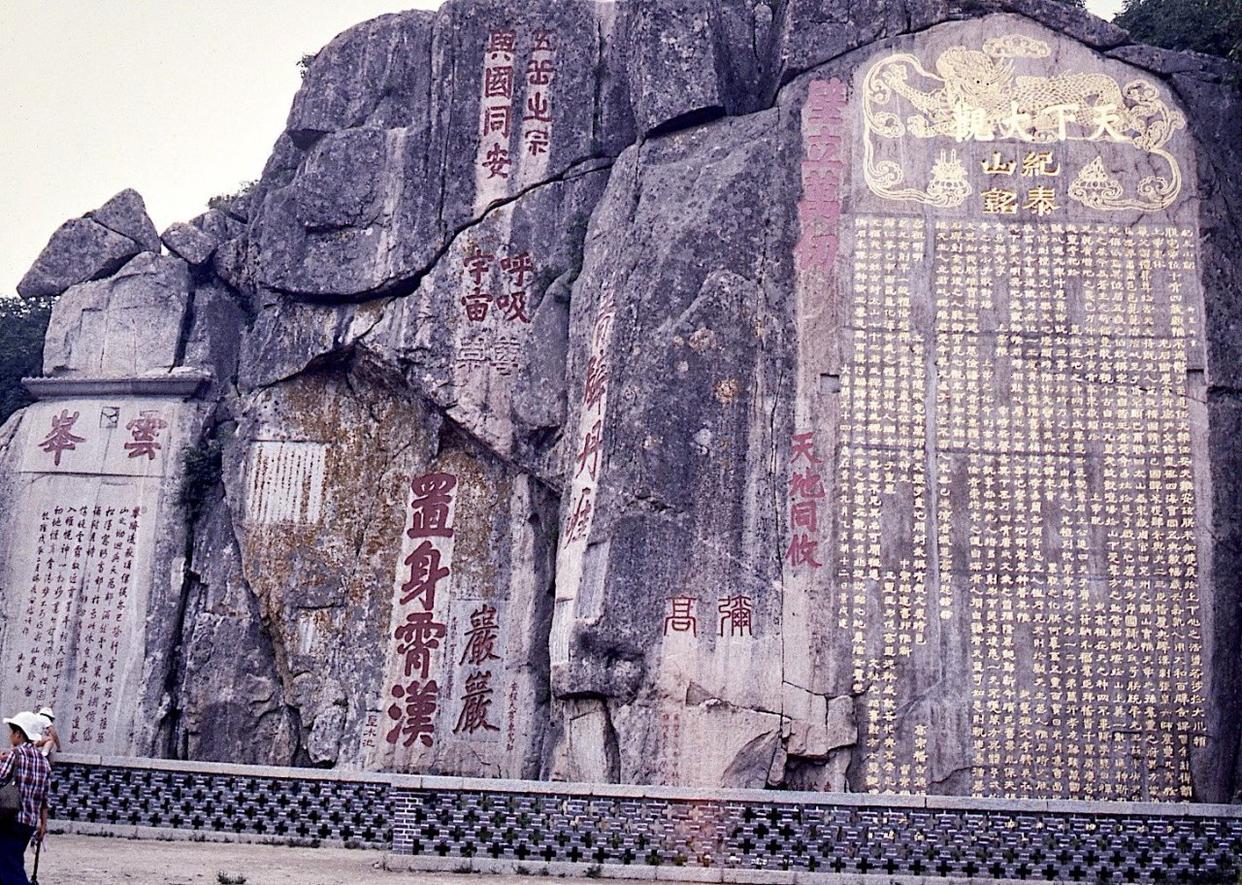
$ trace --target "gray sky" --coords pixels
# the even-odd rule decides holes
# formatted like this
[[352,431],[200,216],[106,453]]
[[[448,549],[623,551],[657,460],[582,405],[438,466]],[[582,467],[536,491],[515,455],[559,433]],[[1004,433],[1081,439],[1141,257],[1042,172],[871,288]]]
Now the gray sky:
[[[439,0],[61,0],[0,0],[0,159],[0,295],[10,294],[53,231],[65,220],[91,210],[127,186],[140,191],[158,230],[202,212],[208,199],[259,175],[300,82],[298,60],[353,24],[386,12],[440,6]],[[1120,7],[1121,0],[1088,0],[1092,11],[1110,18]]]

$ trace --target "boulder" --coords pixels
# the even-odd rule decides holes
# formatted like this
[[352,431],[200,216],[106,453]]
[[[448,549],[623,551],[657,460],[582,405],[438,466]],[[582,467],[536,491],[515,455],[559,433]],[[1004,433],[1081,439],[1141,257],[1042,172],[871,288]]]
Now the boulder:
[[134,241],[145,251],[159,253],[161,241],[154,225],[147,213],[144,200],[138,192],[132,189],[125,189],[87,216],[107,228]]
[[58,295],[73,285],[108,276],[142,251],[142,247],[132,239],[119,234],[88,218],[80,218],[67,221],[55,232],[47,245],[17,286],[18,294],[28,298]]
[[166,247],[189,264],[197,267],[210,261],[219,243],[218,239],[200,228],[188,223],[178,222],[167,228],[161,236],[161,240]]

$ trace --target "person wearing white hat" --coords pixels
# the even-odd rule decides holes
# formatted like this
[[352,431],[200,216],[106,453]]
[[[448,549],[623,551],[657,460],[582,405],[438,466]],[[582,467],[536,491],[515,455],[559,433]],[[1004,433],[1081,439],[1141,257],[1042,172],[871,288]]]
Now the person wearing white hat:
[[2,721],[10,727],[10,740],[13,750],[0,760],[0,785],[12,781],[17,785],[20,800],[15,816],[0,821],[0,885],[29,885],[24,866],[25,851],[32,838],[41,841],[46,831],[50,774],[50,765],[32,743],[42,737],[44,719],[34,712],[24,711]]
[[50,706],[44,706],[38,711],[37,715],[46,721],[43,736],[34,742],[43,756],[51,762],[53,758],[52,754],[61,752],[61,746],[59,736],[54,724],[55,716]]

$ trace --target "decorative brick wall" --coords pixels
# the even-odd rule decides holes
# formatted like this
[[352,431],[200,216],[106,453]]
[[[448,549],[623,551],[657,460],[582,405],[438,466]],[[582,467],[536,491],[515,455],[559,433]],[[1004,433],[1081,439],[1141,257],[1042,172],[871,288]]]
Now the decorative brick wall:
[[600,871],[611,876],[729,881],[787,881],[862,875],[1102,882],[1236,882],[1242,859],[1242,807],[1223,806],[981,800],[946,797],[877,796],[725,790],[710,793],[652,787],[499,781],[90,757],[65,756],[57,762],[53,784],[53,816],[62,828],[85,830],[136,828],[137,834],[270,841],[294,845],[340,844],[389,850],[392,864],[413,869]]

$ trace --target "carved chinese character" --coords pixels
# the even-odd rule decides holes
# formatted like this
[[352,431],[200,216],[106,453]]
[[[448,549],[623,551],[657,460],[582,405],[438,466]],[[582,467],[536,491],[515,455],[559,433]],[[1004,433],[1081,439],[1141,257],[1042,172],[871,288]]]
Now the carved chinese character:
[[536,91],[527,98],[525,120],[530,121],[552,123],[550,107],[550,100],[542,91]]
[[1022,207],[1032,211],[1037,215],[1042,217],[1061,207],[1056,204],[1056,192],[1051,188],[1041,186],[1030,189],[1027,194],[1028,200]]
[[126,429],[131,431],[133,441],[125,443],[124,447],[129,453],[128,458],[147,456],[149,460],[154,460],[156,452],[162,448],[157,439],[160,430],[168,427],[167,421],[163,420],[155,410],[142,410],[138,418],[132,420],[126,425]]
[[818,542],[806,534],[795,534],[786,552],[786,557],[793,568],[803,565],[808,565],[814,568],[822,567],[822,563],[816,560]]
[[463,707],[453,731],[455,734],[463,731],[472,734],[481,728],[485,730],[498,731],[498,727],[490,723],[487,718],[493,691],[490,685],[492,674],[487,671],[475,671],[466,678],[465,693],[463,697]]
[[550,131],[544,127],[526,130],[523,135],[526,142],[528,153],[532,156],[538,156],[549,152],[550,146]]
[[453,537],[454,531],[450,524],[450,507],[452,500],[452,492],[457,483],[456,477],[446,473],[433,473],[413,478],[411,485],[412,496],[411,505],[411,526],[407,533],[409,538],[441,537],[446,538]]
[[511,130],[512,110],[509,105],[486,105],[483,109],[482,136],[486,137],[493,133],[499,133],[504,138],[508,138]]
[[795,465],[801,457],[813,464],[819,464],[823,462],[814,454],[814,436],[812,432],[793,435],[790,463]]
[[509,66],[486,67],[484,73],[484,98],[493,98],[512,99],[513,69]]
[[994,151],[990,160],[980,162],[984,173],[990,175],[1012,175],[1016,168],[1016,160],[1006,160],[999,151]]
[[397,684],[392,687],[390,694],[400,702],[392,704],[387,711],[388,717],[398,723],[386,734],[387,743],[395,744],[404,736],[403,745],[409,747],[419,742],[428,747],[432,746],[435,727],[434,718],[438,705],[438,684],[433,680],[423,684],[415,680],[405,685]]
[[1018,195],[1016,191],[993,188],[982,192],[981,196],[983,201],[983,212],[987,214],[1016,214],[1018,209]]
[[498,636],[497,610],[490,605],[484,604],[470,614],[471,629],[467,631],[465,647],[460,662],[478,666],[489,660],[500,660],[499,656],[495,654],[495,646]]
[[547,85],[551,83],[555,70],[555,63],[550,59],[532,59],[528,62],[527,71],[527,80],[530,85]]
[[555,47],[554,42],[555,33],[547,30],[535,30],[533,37],[533,41],[532,52],[555,52]]
[[590,526],[592,507],[591,498],[592,490],[588,488],[583,488],[566,523],[565,530],[567,541],[571,543],[585,538]]
[[818,532],[817,511],[818,502],[815,500],[795,501],[790,508],[792,527],[797,528],[804,528],[813,533]]
[[473,322],[485,322],[493,297],[490,293],[483,291],[481,287],[477,287],[461,297],[460,302],[465,306],[467,319]]
[[39,445],[43,451],[54,454],[54,465],[60,466],[62,452],[75,450],[77,443],[85,442],[85,438],[77,436],[71,432],[74,425],[79,417],[80,413],[75,411],[71,415],[67,409],[63,409],[59,416],[53,415],[51,419],[51,431]]
[[750,596],[737,595],[720,600],[718,606],[719,618],[719,635],[724,637],[726,622],[729,626],[729,635],[748,635],[753,636],[752,627],[752,611],[753,605]]
[[790,477],[790,496],[806,498],[825,498],[826,494],[820,474],[812,472],[808,467],[805,471],[792,473]]
[[577,468],[575,477],[587,471],[591,480],[596,480],[598,471],[600,454],[603,438],[602,419],[596,421],[585,436],[582,447],[577,455]]
[[395,630],[394,637],[398,642],[396,650],[398,654],[404,656],[404,675],[408,678],[417,672],[419,678],[426,680],[431,661],[431,652],[440,646],[439,640],[446,634],[446,624],[434,622],[432,612],[411,612],[406,616],[406,621]]
[[1032,132],[1034,123],[1031,114],[1020,110],[1017,101],[1012,101],[1009,113],[1000,123],[999,134],[1002,139],[1013,139],[1021,141],[1030,141],[1033,136]]
[[1105,138],[1119,142],[1127,142],[1131,140],[1123,133],[1128,126],[1114,103],[1103,103],[1089,108],[1096,129],[1088,136],[1088,140],[1097,140]]
[[508,169],[512,164],[508,149],[503,147],[499,144],[494,144],[490,149],[482,165],[489,170],[488,179],[497,177],[507,179],[509,175]]
[[589,358],[586,369],[586,377],[583,394],[584,408],[588,410],[598,412],[605,392],[606,394],[609,374],[606,362],[602,355],[597,355]]
[[962,98],[952,107],[952,125],[954,138],[959,141],[991,141],[994,137],[994,127],[989,121],[987,109],[977,107]]
[[525,251],[501,259],[500,264],[503,271],[510,276],[512,284],[515,288],[525,289],[527,284],[527,277],[534,275],[536,268],[532,257],[529,252]]
[[697,637],[697,619],[693,612],[698,600],[692,597],[672,597],[667,600],[670,605],[670,614],[665,617],[663,631],[665,636],[672,632],[676,633],[689,632]]
[[516,41],[516,32],[508,30],[492,31],[489,36],[489,42],[485,51],[490,54],[511,54],[515,51]]
[[410,577],[401,587],[402,596],[400,602],[404,606],[419,597],[423,597],[420,601],[424,611],[433,611],[438,582],[450,574],[450,568],[441,566],[441,552],[425,539],[403,562],[410,567]]
[[1060,166],[1053,163],[1053,155],[1051,151],[1033,152],[1027,154],[1023,161],[1021,174],[1026,177],[1054,177],[1060,175]]

